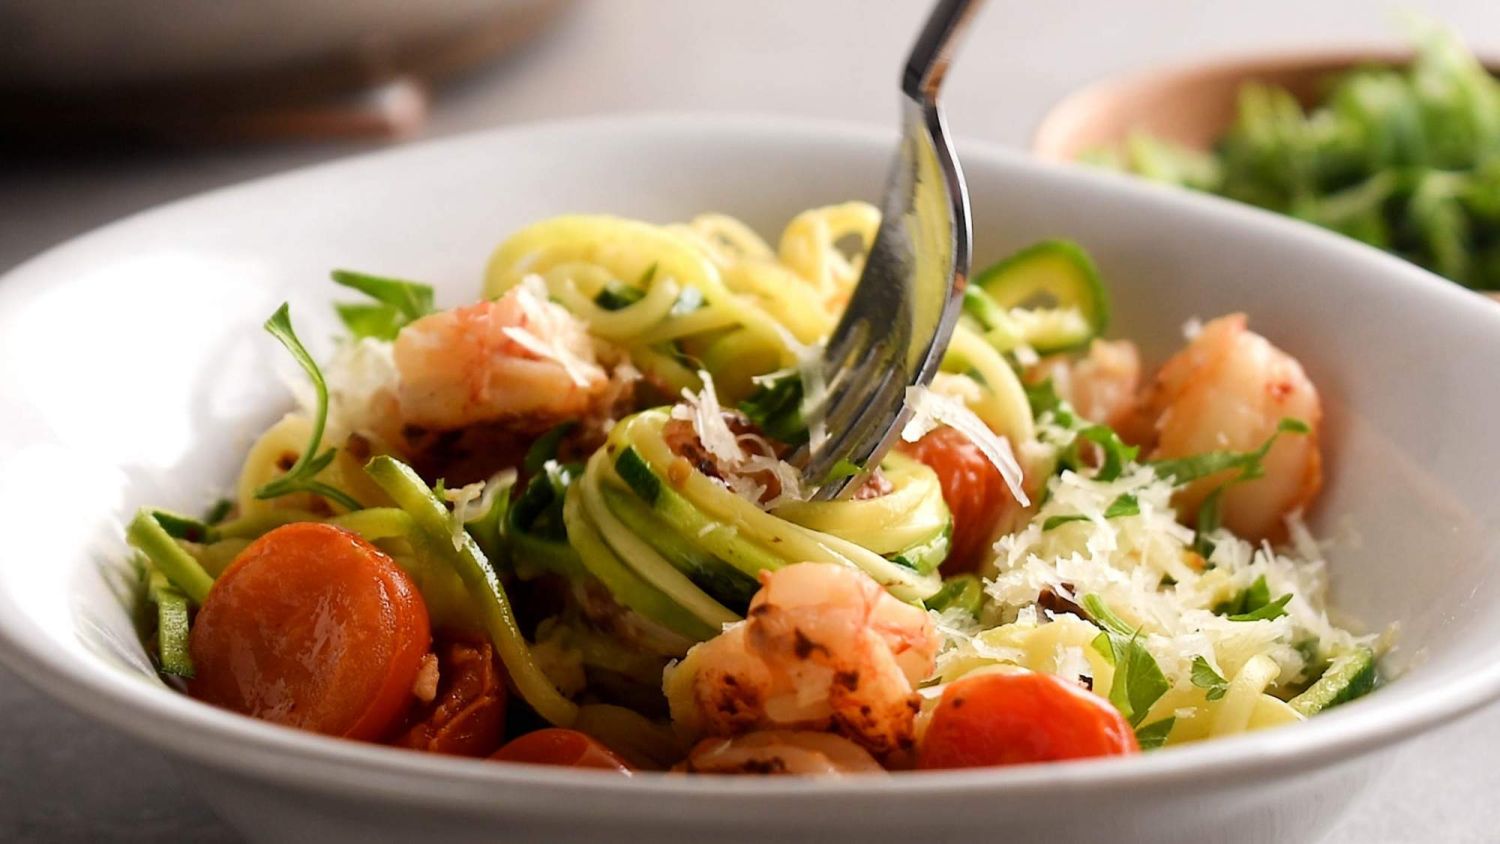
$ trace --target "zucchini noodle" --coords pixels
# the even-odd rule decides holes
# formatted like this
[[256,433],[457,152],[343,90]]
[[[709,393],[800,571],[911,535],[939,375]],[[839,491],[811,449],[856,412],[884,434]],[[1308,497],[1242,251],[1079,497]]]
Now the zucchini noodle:
[[951,343],[942,361],[942,371],[969,376],[954,389],[954,381],[936,382],[934,389],[941,391],[945,382],[968,407],[996,433],[1005,436],[1018,450],[1033,441],[1036,435],[1035,425],[1025,391],[1015,370],[1002,355],[965,325],[956,326]]
[[[615,217],[579,215],[555,218],[524,229],[499,246],[488,264],[484,293],[490,299],[501,296],[528,276],[540,276],[550,295],[587,323],[592,333],[625,349],[638,369],[676,389],[699,387],[695,373],[682,360],[720,359],[723,384],[730,397],[738,399],[749,393],[752,377],[796,362],[786,339],[787,328],[777,322],[749,296],[728,289],[711,253],[697,240],[665,227]],[[632,291],[606,306],[600,300],[612,291]]]
[[[711,563],[751,576],[795,562],[825,562],[854,567],[865,572],[903,601],[920,601],[940,589],[935,559],[925,558],[920,569],[899,557],[889,560],[875,548],[899,551],[947,534],[947,510],[932,472],[898,457],[891,461],[894,491],[874,499],[813,505],[791,505],[790,517],[765,511],[673,453],[661,434],[669,416],[664,410],[649,410],[622,421],[613,428],[604,451],[592,458],[583,483],[605,489],[628,490],[672,525],[677,539]],[[878,523],[859,524],[860,513],[878,518]],[[798,523],[798,519],[828,528],[825,532]],[[661,554],[640,557],[655,565]]]

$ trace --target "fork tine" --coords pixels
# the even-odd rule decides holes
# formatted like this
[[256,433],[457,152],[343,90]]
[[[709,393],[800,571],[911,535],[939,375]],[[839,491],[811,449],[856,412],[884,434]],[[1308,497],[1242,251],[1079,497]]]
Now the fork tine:
[[[907,387],[930,383],[956,323],[969,260],[969,211],[966,191],[936,98],[948,64],[950,48],[977,5],[977,0],[939,0],[912,50],[902,77],[904,137],[887,182],[880,226],[851,299],[825,349],[821,364],[829,390],[813,413],[822,420],[830,436],[815,449],[801,448],[793,459],[803,462],[806,477],[821,482],[844,459],[861,466],[873,466],[893,443],[909,413],[904,404]],[[821,485],[818,498],[832,498],[851,488],[847,476]]]

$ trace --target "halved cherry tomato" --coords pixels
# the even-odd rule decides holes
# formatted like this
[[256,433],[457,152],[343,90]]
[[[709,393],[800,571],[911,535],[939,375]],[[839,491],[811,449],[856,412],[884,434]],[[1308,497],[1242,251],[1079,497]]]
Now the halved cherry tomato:
[[408,707],[416,675],[430,642],[429,614],[413,582],[386,554],[353,533],[322,523],[295,523],[272,530],[246,548],[217,580],[195,619],[188,643],[197,674],[188,687],[193,697],[221,707],[285,725],[348,738],[372,740],[388,734]]
[[953,531],[948,555],[941,567],[945,574],[955,574],[973,570],[981,563],[1002,517],[1014,502],[998,470],[971,440],[957,430],[944,427],[932,431],[915,443],[904,446],[907,453],[931,467],[939,477],[944,499],[953,517]]
[[545,728],[521,736],[511,741],[489,758],[496,760],[511,762],[609,770],[629,775],[633,770],[630,765],[602,743],[579,731],[560,728]]
[[1136,753],[1140,749],[1130,725],[1108,701],[1067,680],[1052,675],[1029,673],[984,674],[955,681],[946,688],[922,739],[918,754],[918,767],[925,769],[984,767]]
[[436,698],[414,712],[414,723],[393,742],[397,745],[424,751],[481,758],[495,751],[502,739],[507,696],[503,674],[497,665],[493,650],[489,643],[447,642],[436,649],[438,661],[438,685]]

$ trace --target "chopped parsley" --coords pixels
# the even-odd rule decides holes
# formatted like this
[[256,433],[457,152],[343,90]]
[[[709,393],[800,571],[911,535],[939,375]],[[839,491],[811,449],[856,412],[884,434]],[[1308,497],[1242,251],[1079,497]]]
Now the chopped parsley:
[[1191,682],[1195,686],[1206,690],[1208,701],[1216,701],[1224,697],[1228,690],[1229,682],[1212,667],[1202,655],[1195,657],[1191,667]]
[[346,270],[334,270],[331,276],[335,283],[363,293],[373,299],[374,303],[341,303],[335,305],[335,310],[354,339],[361,339],[367,337],[387,341],[394,340],[402,327],[434,311],[434,292],[431,286],[415,282],[380,277]]
[[1225,617],[1231,621],[1249,621],[1274,619],[1286,615],[1285,607],[1292,597],[1290,593],[1282,595],[1273,601],[1270,596],[1269,587],[1263,574],[1255,580],[1251,585],[1237,594],[1231,599],[1221,603],[1213,608],[1214,613]]
[[1140,640],[1140,628],[1132,628],[1112,612],[1097,595],[1090,594],[1082,597],[1082,606],[1093,621],[1104,629],[1091,644],[1116,670],[1107,697],[1133,727],[1140,727],[1150,709],[1169,689],[1170,685],[1155,659]]
[[[1134,495],[1126,493],[1117,497],[1104,511],[1103,518],[1108,519],[1139,515],[1140,511],[1138,501]],[[1042,528],[1044,532],[1052,530],[1064,524],[1080,521],[1087,521],[1090,517],[1082,513],[1049,517],[1045,520]]]

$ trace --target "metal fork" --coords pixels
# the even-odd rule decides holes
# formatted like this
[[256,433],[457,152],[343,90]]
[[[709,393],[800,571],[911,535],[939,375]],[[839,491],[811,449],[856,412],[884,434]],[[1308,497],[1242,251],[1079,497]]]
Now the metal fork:
[[809,421],[826,425],[827,439],[793,458],[805,460],[804,475],[811,480],[829,479],[818,489],[817,498],[836,498],[851,488],[852,477],[828,478],[843,461],[873,468],[895,442],[911,413],[904,403],[907,387],[931,383],[957,322],[970,264],[970,219],[967,192],[937,99],[957,39],[980,4],[980,0],[940,0],[932,11],[907,60],[902,79],[903,138],[883,197],[881,224],[849,304],[825,348],[822,363],[827,389],[820,406],[807,407]]

